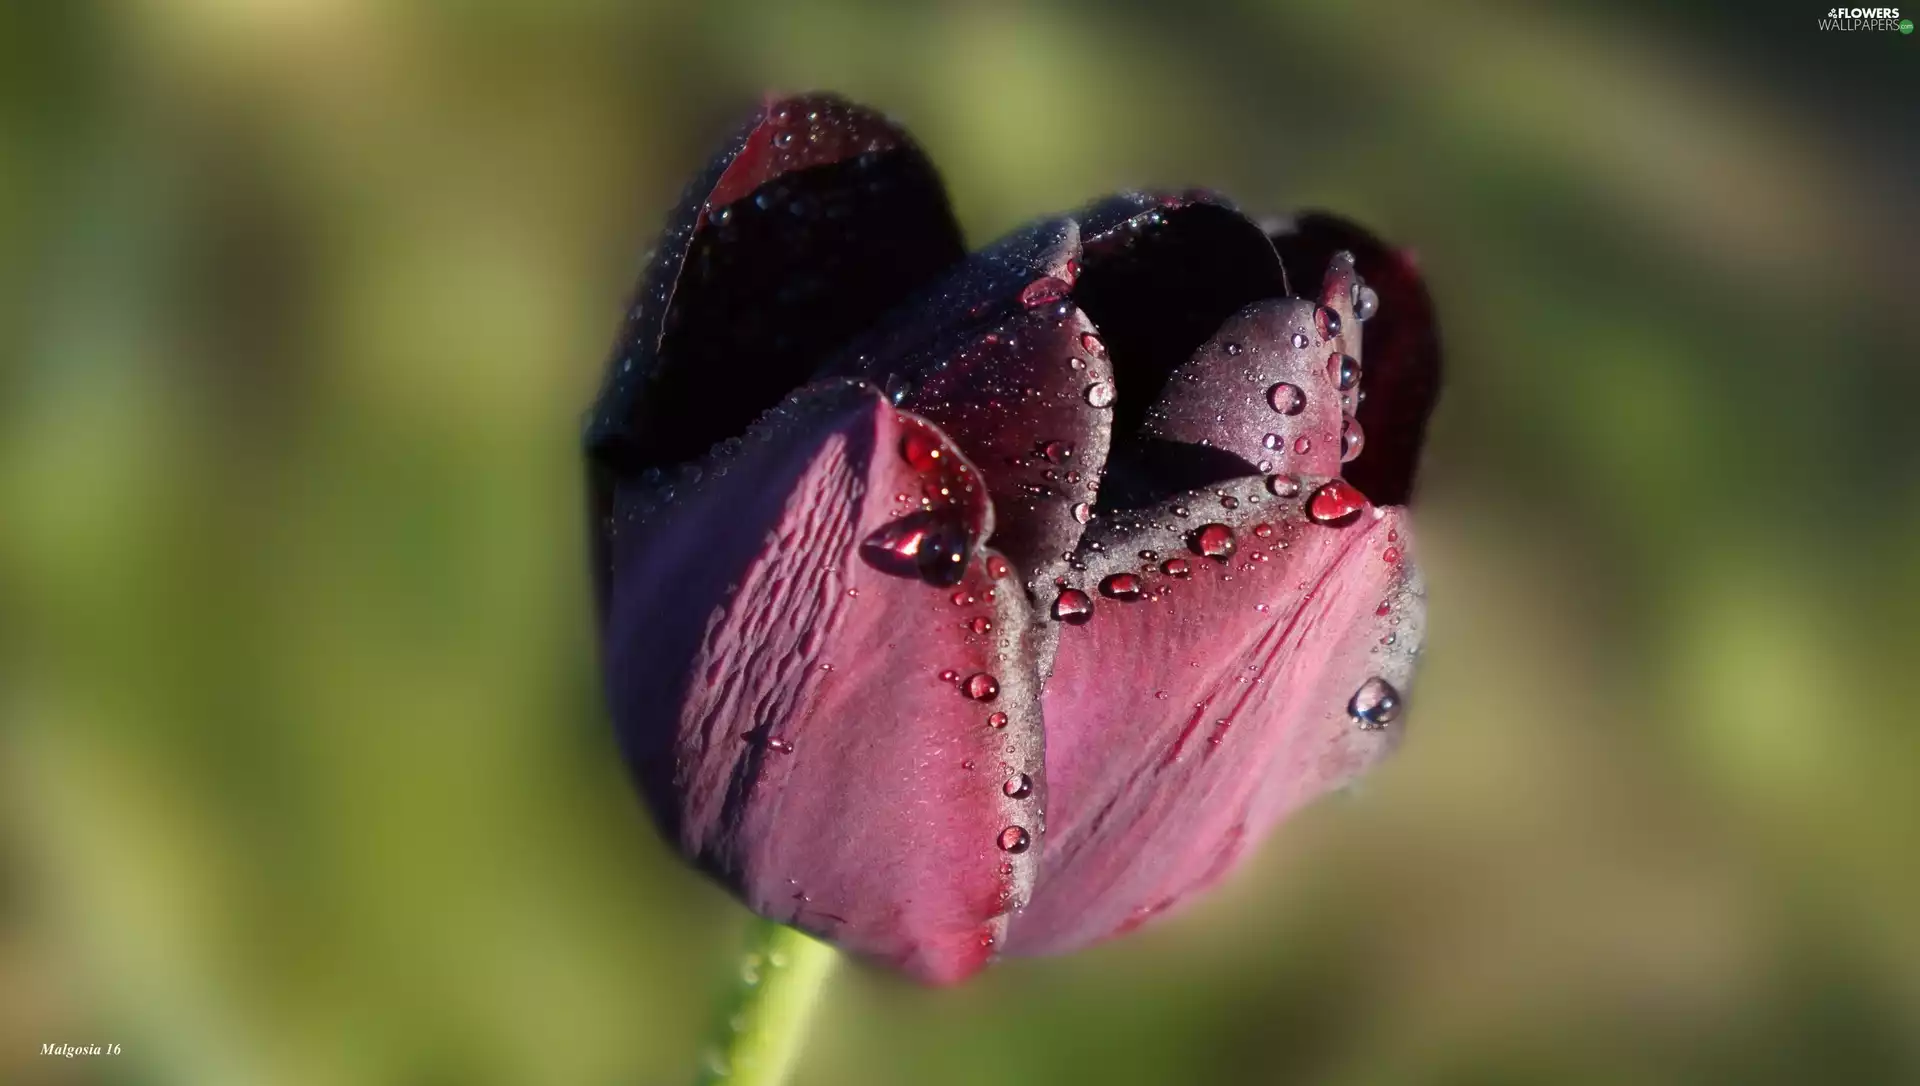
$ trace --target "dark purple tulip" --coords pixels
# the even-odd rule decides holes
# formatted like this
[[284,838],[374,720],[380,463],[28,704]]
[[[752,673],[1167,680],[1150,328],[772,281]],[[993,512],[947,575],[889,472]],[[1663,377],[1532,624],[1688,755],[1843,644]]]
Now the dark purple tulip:
[[770,101],[692,184],[646,272],[588,426],[596,574],[609,705],[641,790],[667,837],[755,910],[934,983],[962,980],[998,954],[1074,950],[1173,909],[1227,873],[1285,813],[1350,780],[1396,743],[1424,619],[1406,509],[1440,365],[1429,300],[1409,260],[1342,219],[1312,214],[1265,230],[1210,193],[1121,195],[1031,226],[969,256],[933,168],[904,132],[870,110],[821,96]]

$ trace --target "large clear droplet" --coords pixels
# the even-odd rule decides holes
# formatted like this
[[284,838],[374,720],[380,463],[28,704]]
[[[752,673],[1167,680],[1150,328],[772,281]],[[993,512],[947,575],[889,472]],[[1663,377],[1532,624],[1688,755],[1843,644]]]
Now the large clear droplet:
[[1366,680],[1351,698],[1348,707],[1349,715],[1365,730],[1378,730],[1384,728],[1399,718],[1403,700],[1396,688],[1381,677],[1375,676]]

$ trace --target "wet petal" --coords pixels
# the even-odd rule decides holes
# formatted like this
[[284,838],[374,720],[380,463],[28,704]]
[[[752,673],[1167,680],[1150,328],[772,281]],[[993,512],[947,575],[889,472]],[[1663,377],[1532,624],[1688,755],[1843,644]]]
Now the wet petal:
[[692,471],[622,486],[613,504],[611,597],[604,639],[609,699],[624,749],[665,835],[755,910],[935,983],[958,980],[985,964],[1005,927],[1006,912],[1025,901],[1039,854],[1044,788],[1038,682],[1025,641],[1030,622],[1024,595],[1004,575],[1006,560],[978,546],[992,526],[972,468],[946,435],[860,384],[838,383],[802,393]]
[[[1310,479],[1297,498],[1278,500],[1257,477],[1182,496],[1156,508],[1097,520],[1081,546],[1084,567],[1066,589],[1095,596],[1090,622],[1064,629],[1045,698],[1050,795],[1046,854],[1031,905],[1014,921],[1008,948],[1018,954],[1060,953],[1124,931],[1175,907],[1225,874],[1289,811],[1350,780],[1396,743],[1422,624],[1422,590],[1410,558],[1408,527],[1402,510],[1367,507],[1357,494],[1315,504],[1325,487],[1344,488],[1337,480]],[[1342,514],[1325,524],[1308,511]]]
[[1234,316],[1174,374],[1146,419],[1140,470],[1151,474],[1157,493],[1170,493],[1248,474],[1333,475],[1339,472],[1342,409],[1339,366],[1328,367],[1328,359],[1341,356],[1340,343],[1325,341],[1316,330],[1317,303],[1303,299],[1275,299],[1255,303]]
[[907,134],[880,115],[829,95],[771,100],[729,143],[687,190],[647,268],[588,427],[589,451],[601,466],[623,472],[686,462],[733,435],[805,381],[828,353],[965,255],[961,236],[934,168]]
[[1048,581],[1060,571],[1077,544],[1106,462],[1116,386],[1104,344],[1069,295],[1078,264],[1077,225],[1071,220],[1049,220],[1028,227],[964,261],[932,292],[890,317],[881,330],[857,342],[831,371],[856,375],[889,390],[894,402],[937,423],[983,470],[996,510],[997,528],[992,544],[1014,562],[1028,583]]
[[1372,311],[1364,322],[1366,394],[1355,414],[1366,435],[1364,452],[1345,468],[1345,476],[1382,504],[1406,503],[1412,492],[1427,423],[1438,395],[1441,373],[1441,354],[1433,305],[1411,252],[1392,248],[1356,224],[1337,216],[1314,211],[1271,227],[1273,239],[1297,281],[1303,276],[1318,276],[1342,250],[1352,253],[1360,282],[1354,290],[1366,296]]

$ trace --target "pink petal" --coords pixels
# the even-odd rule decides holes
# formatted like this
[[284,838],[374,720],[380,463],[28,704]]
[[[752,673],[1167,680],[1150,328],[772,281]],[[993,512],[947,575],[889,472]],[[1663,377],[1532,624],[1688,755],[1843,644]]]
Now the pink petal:
[[1077,545],[1107,459],[1115,384],[1106,348],[1070,295],[1078,258],[1077,229],[1071,219],[1039,222],[966,259],[925,298],[896,312],[876,333],[857,340],[831,370],[858,376],[892,391],[894,402],[933,421],[954,438],[982,468],[996,509],[997,529],[992,541],[1030,582],[1051,580]]
[[1064,629],[1045,696],[1050,797],[1046,853],[1032,904],[1014,921],[1008,948],[1019,955],[1065,952],[1131,928],[1182,903],[1232,869],[1286,813],[1355,777],[1396,742],[1401,725],[1395,713],[1378,728],[1350,714],[1355,695],[1374,678],[1405,692],[1422,626],[1422,590],[1411,563],[1407,521],[1398,509],[1364,509],[1342,528],[1314,522],[1305,510],[1321,479],[1310,479],[1299,498],[1276,500],[1257,477],[1178,497],[1158,507],[1096,521],[1081,549],[1086,568],[1068,587],[1096,596],[1091,622]]
[[1427,423],[1437,399],[1441,377],[1441,353],[1434,307],[1411,253],[1392,248],[1356,224],[1328,213],[1306,213],[1273,229],[1272,238],[1297,280],[1330,266],[1338,252],[1351,252],[1359,279],[1378,301],[1376,311],[1364,322],[1366,395],[1355,414],[1366,435],[1364,451],[1342,473],[1376,500],[1386,504],[1405,504],[1413,490]]
[[[754,909],[931,982],[954,982],[984,965],[1004,930],[1007,912],[1025,900],[1037,864],[1044,794],[1038,681],[1024,639],[1028,606],[1000,556],[976,550],[992,523],[972,468],[944,434],[862,385],[843,383],[799,395],[691,475],[619,493],[610,532],[614,565],[604,645],[612,713],[644,794],[668,837]],[[907,521],[949,534],[961,559],[957,576],[926,577],[894,560],[928,537],[899,529]]]

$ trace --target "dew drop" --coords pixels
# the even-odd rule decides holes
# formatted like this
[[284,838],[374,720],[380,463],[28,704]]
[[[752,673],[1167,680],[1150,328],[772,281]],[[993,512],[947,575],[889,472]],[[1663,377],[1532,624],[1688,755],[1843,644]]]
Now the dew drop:
[[1010,565],[1003,556],[991,555],[987,558],[986,567],[989,577],[993,579],[1002,579],[1010,573]]
[[1382,555],[1383,561],[1390,565],[1394,564],[1398,564],[1401,558],[1401,553],[1398,547],[1390,546],[1383,551]]
[[990,701],[997,697],[1000,689],[996,677],[981,671],[969,677],[964,684],[963,691],[967,697],[977,701]]
[[1255,536],[1262,539],[1268,539],[1272,537],[1274,533],[1274,527],[1269,523],[1263,522],[1256,525],[1254,529]]
[[1379,300],[1377,293],[1373,288],[1356,279],[1352,293],[1352,302],[1356,317],[1363,322],[1371,319],[1378,310]]
[[1302,435],[1297,438],[1293,444],[1294,451],[1298,454],[1305,454],[1311,449],[1311,439],[1306,435]]
[[1358,383],[1362,374],[1361,366],[1357,359],[1345,354],[1337,353],[1329,357],[1327,365],[1328,378],[1342,391],[1352,390]]
[[977,616],[966,625],[973,634],[984,635],[992,630],[992,621],[984,616]]
[[1283,440],[1281,434],[1271,432],[1264,435],[1262,441],[1263,447],[1269,450],[1276,450],[1281,447]]
[[1082,524],[1088,523],[1091,517],[1091,507],[1089,503],[1082,502],[1074,505],[1071,511],[1075,520]]
[[1191,576],[1191,568],[1189,563],[1186,559],[1176,557],[1165,560],[1160,567],[1162,572],[1167,575],[1179,579],[1184,579]]
[[1356,417],[1349,415],[1343,417],[1341,451],[1342,449],[1342,462],[1354,460],[1361,452],[1364,446],[1364,432]]
[[1380,730],[1399,718],[1402,699],[1397,689],[1381,677],[1375,676],[1366,680],[1353,695],[1348,706],[1349,714],[1363,730]]
[[1052,615],[1056,620],[1072,625],[1084,625],[1093,618],[1093,600],[1083,591],[1072,588],[1065,588],[1059,594],[1052,608]]
[[1004,712],[997,711],[989,715],[987,719],[988,726],[996,730],[1003,729],[1008,725],[1008,715]]
[[1309,338],[1302,332],[1296,332],[1291,335],[1290,342],[1293,348],[1297,350],[1303,350],[1307,348],[1309,344]]
[[917,472],[928,473],[939,467],[943,453],[938,440],[925,430],[914,429],[904,435],[901,442],[901,453],[904,460]]
[[864,561],[883,572],[898,576],[917,576],[930,583],[946,587],[956,584],[964,577],[964,561],[970,542],[966,529],[951,517],[944,517],[931,512],[919,512],[884,525],[865,537],[859,550]]
[[1318,307],[1316,314],[1316,323],[1321,339],[1330,339],[1339,335],[1341,327],[1341,321],[1337,312],[1325,305]]
[[1020,296],[1021,304],[1029,310],[1057,302],[1063,299],[1071,289],[1067,283],[1056,277],[1045,276],[1028,283],[1022,290]]
[[1278,497],[1289,498],[1297,496],[1300,491],[1300,483],[1295,477],[1283,474],[1269,475],[1266,482],[1267,488],[1270,493]]
[[1190,546],[1197,554],[1223,561],[1233,554],[1237,546],[1232,531],[1226,524],[1211,523],[1202,526],[1194,532],[1190,538]]
[[1144,592],[1140,580],[1135,574],[1122,572],[1109,575],[1100,582],[1099,587],[1101,594],[1113,599],[1129,602],[1137,601],[1143,598]]
[[1033,788],[1031,779],[1027,774],[1021,773],[1007,779],[1003,784],[1003,794],[1010,798],[1021,799],[1028,797],[1032,792]]
[[1343,480],[1335,479],[1317,489],[1307,502],[1307,513],[1312,520],[1323,524],[1336,525],[1353,519],[1368,503],[1367,498],[1356,488]]
[[1011,825],[1002,830],[998,837],[998,845],[1000,849],[1011,854],[1018,854],[1026,852],[1031,844],[1031,837],[1026,829],[1016,825]]
[[1087,386],[1084,393],[1086,401],[1095,408],[1105,408],[1111,406],[1115,398],[1115,387],[1112,382],[1103,380],[1092,383]]
[[957,683],[960,677],[959,672],[953,669],[947,669],[939,673],[938,677],[942,682],[951,683]]
[[1079,342],[1083,350],[1095,358],[1105,358],[1107,349],[1101,339],[1094,332],[1083,332],[1079,337]]
[[778,735],[768,737],[767,746],[773,751],[783,754],[792,754],[796,748],[792,742]]
[[1273,410],[1287,416],[1298,415],[1305,407],[1305,395],[1302,389],[1292,383],[1280,382],[1272,386],[1268,391],[1268,402]]
[[1072,455],[1073,447],[1069,442],[1056,440],[1046,442],[1041,448],[1041,455],[1047,460],[1056,464],[1062,463]]

